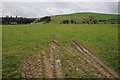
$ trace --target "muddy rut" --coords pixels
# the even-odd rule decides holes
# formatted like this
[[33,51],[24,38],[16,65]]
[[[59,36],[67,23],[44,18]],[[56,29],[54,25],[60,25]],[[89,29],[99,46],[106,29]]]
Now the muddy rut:
[[117,78],[118,76],[118,75],[115,71],[110,68],[103,62],[98,58],[91,52],[89,51],[91,50],[87,49],[84,45],[77,41],[72,41],[72,44],[75,50],[76,49],[82,56],[83,57],[87,59],[88,60],[84,60],[87,64],[85,65],[90,67],[94,69],[92,70],[96,70],[94,71],[100,74],[102,78]]
[[[90,75],[91,73],[93,78],[118,78],[118,74],[113,70],[107,66],[104,62],[97,57],[88,49],[82,44],[80,42],[76,41],[72,41],[70,46],[60,46],[57,42],[56,40],[52,40],[49,44],[49,47],[43,50],[42,51],[42,56],[40,55],[36,56],[38,57],[33,56],[25,58],[21,63],[19,71],[20,73],[20,77],[23,78],[63,78],[67,77],[64,70],[65,70],[63,66],[66,64],[69,65],[66,69],[69,69],[69,71],[74,72],[75,75],[78,74],[78,76],[74,76],[77,78],[82,76],[85,77],[91,77],[91,76],[87,76],[88,71],[90,71]],[[65,50],[67,55],[73,56],[74,59],[67,59],[68,56],[63,55],[65,59],[63,64],[62,60],[61,55]]]
[[60,48],[58,44],[57,45],[57,41],[54,40],[49,43],[49,47],[43,50],[42,52],[42,56],[33,57],[29,57],[22,61],[21,65],[20,66],[20,76],[23,78],[64,78],[63,72],[61,66],[61,61],[59,57],[59,52],[60,52],[59,48]]

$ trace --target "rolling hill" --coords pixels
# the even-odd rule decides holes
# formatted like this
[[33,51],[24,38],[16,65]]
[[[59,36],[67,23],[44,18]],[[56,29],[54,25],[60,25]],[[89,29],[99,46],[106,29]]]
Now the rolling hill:
[[81,13],[76,13],[70,14],[60,15],[56,15],[51,17],[52,20],[51,23],[60,23],[64,20],[74,20],[78,23],[82,23],[83,18],[89,17],[93,17],[95,19],[99,21],[100,20],[107,20],[114,19],[116,20],[111,20],[111,22],[113,22],[117,23],[118,21],[118,14],[110,14],[96,13],[87,12],[83,12]]

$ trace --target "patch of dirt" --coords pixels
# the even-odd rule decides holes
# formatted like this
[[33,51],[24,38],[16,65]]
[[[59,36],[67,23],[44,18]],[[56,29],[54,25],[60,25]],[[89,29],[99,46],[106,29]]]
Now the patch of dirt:
[[42,66],[43,62],[41,57],[37,58],[38,57],[29,56],[31,57],[26,57],[28,58],[24,59],[20,66],[20,76],[23,78],[36,78],[43,77],[43,72],[44,72],[42,68],[43,68],[43,64]]
[[38,58],[34,57],[29,57],[23,60],[20,66],[20,76],[23,78],[64,78],[63,72],[61,66],[61,61],[59,57],[59,50],[60,52],[59,48],[59,44],[58,46],[57,41],[54,40],[50,42],[49,45],[51,47],[49,47],[42,51],[42,56]]
[[[103,78],[118,78],[118,74],[110,68],[104,63],[99,59],[92,53],[91,54],[90,50],[87,49],[84,45],[77,41],[72,41],[72,44],[77,51],[78,49],[78,53],[79,52],[83,55],[85,55],[83,56],[90,60],[92,65],[88,64],[90,65],[85,65],[87,66],[91,67],[90,66],[94,67],[95,70],[96,68],[96,71],[99,71],[97,72],[101,74]],[[86,61],[85,59],[84,61]]]
[[[23,60],[20,66],[20,74],[21,78],[64,78],[66,77],[64,73],[65,71],[62,69],[65,64],[70,66],[66,68],[68,71],[70,75],[74,74],[75,77],[77,73],[78,74],[77,77],[81,77],[82,76],[86,78],[91,78],[89,77],[96,78],[118,78],[118,74],[110,68],[101,60],[97,57],[88,49],[82,44],[80,42],[76,41],[72,41],[71,46],[60,46],[57,42],[56,40],[53,40],[49,43],[49,47],[43,50],[42,52],[42,56],[40,55],[36,56],[38,57],[32,56],[28,57]],[[61,54],[66,58],[63,65],[62,61]],[[63,49],[67,52],[63,54],[64,51],[60,51]]]

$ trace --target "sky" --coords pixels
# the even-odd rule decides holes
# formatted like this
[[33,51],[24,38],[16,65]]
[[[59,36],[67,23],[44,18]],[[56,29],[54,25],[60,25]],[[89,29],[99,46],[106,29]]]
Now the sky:
[[118,12],[118,0],[109,0],[109,2],[107,2],[104,0],[100,0],[100,2],[95,0],[87,1],[89,0],[80,0],[82,1],[75,0],[73,3],[73,0],[69,0],[69,2],[64,0],[65,1],[61,0],[57,1],[56,0],[50,1],[52,0],[47,1],[49,0],[40,1],[42,0],[36,1],[38,0],[28,0],[30,1],[26,0],[27,1],[23,0],[20,1],[16,0],[6,0],[2,1],[2,6],[1,5],[0,7],[2,7],[2,15],[1,13],[0,16],[7,16],[5,15],[14,16],[31,17],[40,17],[54,15],[67,14],[81,12],[95,12],[100,13],[117,14]]
[[2,0],[2,2],[119,2],[119,0]]

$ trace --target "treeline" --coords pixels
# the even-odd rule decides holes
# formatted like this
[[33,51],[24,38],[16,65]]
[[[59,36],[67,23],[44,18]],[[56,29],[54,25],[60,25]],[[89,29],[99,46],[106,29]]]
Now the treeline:
[[26,18],[15,16],[17,17],[7,16],[6,17],[2,17],[2,24],[27,24],[31,23],[36,19],[32,18]]
[[65,20],[61,22],[63,23],[59,23],[61,24],[64,23],[62,24],[67,24],[71,23],[72,24],[76,24],[76,21],[72,19],[73,20]]
[[[46,16],[41,18],[31,18],[17,17],[19,16],[14,17],[10,16],[5,16],[7,17],[1,17],[0,19],[2,19],[0,23],[5,24],[33,24],[37,23],[42,22],[43,24],[50,23],[52,20],[50,16]],[[119,23],[118,19],[113,18],[113,19],[104,20],[100,20],[93,18],[95,17],[87,16],[89,17],[84,17],[84,18],[79,20],[71,19],[66,19],[60,22],[60,24],[120,24],[120,21]]]
[[51,22],[51,17],[50,16],[47,16],[40,18],[35,21],[36,23],[39,22],[43,22],[45,24]]
[[118,22],[118,19],[114,19],[102,20],[98,20],[90,16],[88,17],[86,17],[81,20],[77,20],[69,19],[70,20],[67,19],[62,21],[60,24],[119,24],[120,22]]

